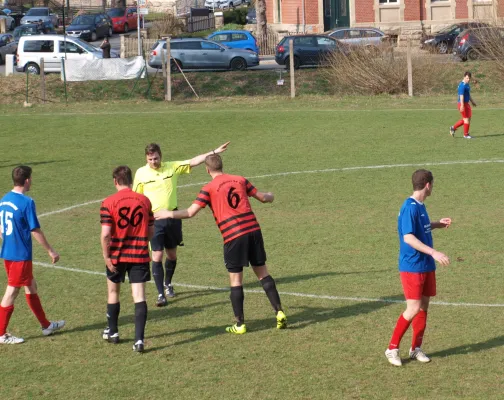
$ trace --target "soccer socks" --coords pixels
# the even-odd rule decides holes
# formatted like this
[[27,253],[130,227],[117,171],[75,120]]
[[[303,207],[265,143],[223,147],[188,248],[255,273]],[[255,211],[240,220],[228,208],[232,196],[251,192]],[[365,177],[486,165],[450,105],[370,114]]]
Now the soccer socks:
[[453,127],[455,130],[464,125],[464,122],[462,118],[461,120],[460,120],[454,125],[453,126]]
[[14,305],[10,305],[12,306],[4,307],[0,306],[0,336],[3,336],[6,332],[11,316],[14,310]]
[[159,294],[164,296],[164,273],[163,266],[162,262],[154,262],[153,260],[152,265],[152,272],[158,293]]
[[269,275],[260,281],[267,296],[275,312],[282,310],[280,298],[276,286],[274,279]]
[[233,311],[237,321],[237,326],[241,326],[244,322],[244,313],[243,309],[244,301],[244,294],[242,285],[235,287],[231,287],[230,298],[232,305]]
[[44,329],[50,326],[50,321],[46,319],[45,313],[42,307],[38,294],[26,294],[26,300],[29,307],[36,317],[41,325]]
[[144,341],[144,335],[147,318],[147,304],[144,300],[143,302],[135,303],[135,343],[139,340]]
[[465,124],[464,122],[463,126],[464,124],[464,136],[468,136],[469,134],[469,129],[470,125],[469,124]]
[[405,333],[409,327],[411,323],[411,321],[407,321],[403,316],[402,314],[401,314],[396,324],[388,349],[392,350],[395,349],[399,348],[400,342]]
[[164,283],[167,287],[170,283],[171,285],[172,278],[174,274],[177,263],[177,259],[173,260],[166,259],[165,264],[165,274],[166,272]]
[[427,312],[421,309],[418,314],[413,318],[412,323],[413,332],[412,343],[411,347],[413,350],[418,347],[421,347],[426,326]]
[[112,334],[118,333],[118,319],[120,311],[120,301],[119,303],[113,304],[107,304],[107,316],[109,331],[109,335],[114,335]]

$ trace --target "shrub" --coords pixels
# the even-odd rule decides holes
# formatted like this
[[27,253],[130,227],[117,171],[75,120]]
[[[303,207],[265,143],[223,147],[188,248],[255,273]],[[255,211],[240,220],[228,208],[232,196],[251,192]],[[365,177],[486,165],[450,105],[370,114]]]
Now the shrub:
[[474,29],[472,33],[480,44],[473,49],[469,51],[468,56],[469,60],[482,59],[486,59],[494,62],[497,70],[502,79],[504,79],[504,27],[502,23],[498,21],[494,21],[493,27],[489,28],[482,28]]
[[232,24],[227,24],[218,29],[219,31],[224,30],[243,30],[244,26],[242,25],[231,23]]
[[169,35],[173,36],[178,35],[184,30],[184,24],[171,13],[164,13],[160,18],[153,21],[151,26],[148,30],[148,38],[159,38],[164,35]]
[[244,25],[248,22],[246,20],[246,16],[248,13],[249,9],[246,7],[242,7],[240,8],[235,8],[231,10],[224,11],[224,24],[233,24]]

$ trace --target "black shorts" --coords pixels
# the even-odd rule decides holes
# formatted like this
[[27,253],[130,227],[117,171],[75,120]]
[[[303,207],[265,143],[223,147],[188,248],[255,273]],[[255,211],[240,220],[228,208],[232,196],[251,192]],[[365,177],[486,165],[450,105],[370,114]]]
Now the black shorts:
[[266,264],[266,254],[262,234],[260,230],[257,230],[241,236],[229,242],[224,244],[224,259],[226,267],[229,272],[239,273],[243,271],[243,267],[246,267],[250,265],[254,267],[258,266],[262,266]]
[[122,283],[125,281],[126,271],[128,274],[130,284],[131,283],[142,283],[147,282],[151,280],[150,271],[150,263],[120,263],[116,265],[117,270],[119,270],[115,273],[110,272],[110,270],[106,267],[107,278],[114,283]]
[[154,225],[154,235],[150,242],[152,251],[162,251],[165,249],[172,249],[178,246],[183,246],[182,225],[182,221],[177,219],[163,219],[159,220],[155,220]]

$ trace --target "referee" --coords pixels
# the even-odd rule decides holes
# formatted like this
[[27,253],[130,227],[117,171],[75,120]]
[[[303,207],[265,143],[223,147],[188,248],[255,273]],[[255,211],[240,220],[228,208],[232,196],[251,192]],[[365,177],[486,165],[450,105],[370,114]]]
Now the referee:
[[[152,211],[155,212],[162,209],[177,210],[177,184],[179,175],[190,173],[192,168],[205,162],[206,155],[223,153],[227,149],[228,141],[216,149],[184,161],[172,161],[162,162],[162,153],[159,144],[153,143],[146,146],[145,153],[147,164],[136,171],[133,187],[134,191],[145,195],[152,202]],[[167,305],[166,297],[175,297],[172,281],[177,262],[177,246],[183,246],[182,225],[181,220],[167,219],[155,221],[155,231],[150,243],[152,254],[152,272],[158,293],[156,306],[162,307]],[[166,250],[165,272],[163,268],[163,250]]]

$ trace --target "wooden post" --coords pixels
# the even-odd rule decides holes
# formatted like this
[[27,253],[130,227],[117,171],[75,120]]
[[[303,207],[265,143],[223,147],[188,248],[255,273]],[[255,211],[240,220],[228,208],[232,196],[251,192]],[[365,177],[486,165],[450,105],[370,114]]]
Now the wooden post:
[[41,92],[42,100],[45,104],[46,100],[46,84],[45,67],[44,60],[42,57],[40,60],[40,67],[41,87]]
[[124,34],[123,36],[122,34],[120,37],[120,58],[126,58],[125,38]]
[[293,39],[289,39],[289,57],[290,73],[291,93],[291,98],[295,98],[295,87],[294,66],[294,50]]
[[169,36],[166,40],[167,49],[166,50],[167,61],[166,80],[166,85],[167,89],[165,95],[165,99],[166,101],[170,101],[172,100],[171,79],[171,45]]
[[7,32],[6,19],[7,18],[4,18],[0,19],[0,33],[2,33],[2,34]]
[[411,41],[412,40],[408,39],[407,44],[407,62],[408,82],[408,93],[411,98],[413,95],[413,86],[412,67],[411,46]]

